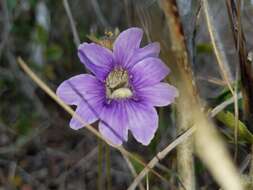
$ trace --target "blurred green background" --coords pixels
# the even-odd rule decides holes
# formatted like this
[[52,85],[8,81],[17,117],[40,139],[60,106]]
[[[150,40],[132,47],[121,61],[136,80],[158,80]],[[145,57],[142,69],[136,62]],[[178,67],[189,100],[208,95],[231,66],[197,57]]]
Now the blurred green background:
[[[58,0],[0,0],[0,7],[0,146],[0,189],[20,189],[24,190],[41,189],[96,189],[100,187],[105,190],[105,183],[109,189],[126,189],[133,179],[132,175],[124,159],[116,150],[110,148],[110,164],[106,162],[105,153],[106,146],[98,142],[94,135],[84,129],[77,131],[71,130],[68,125],[70,116],[38,87],[33,82],[20,68],[16,61],[18,56],[22,57],[33,71],[54,90],[64,80],[74,75],[86,72],[84,67],[80,62],[77,56],[77,47],[64,1]],[[69,8],[73,16],[80,42],[91,42],[87,35],[94,35],[99,38],[104,36],[105,31],[113,31],[117,28],[121,30],[131,26],[141,26],[147,34],[143,43],[156,40],[155,36],[149,35],[149,31],[159,36],[164,35],[164,31],[152,28],[156,23],[164,23],[164,17],[159,7],[159,0],[69,0]],[[185,28],[188,42],[193,38],[195,43],[193,50],[193,69],[202,98],[207,101],[207,105],[214,107],[231,97],[220,76],[218,69],[214,64],[215,59],[204,22],[203,17],[201,17],[194,33],[194,23],[197,1],[191,1],[185,3],[181,11],[183,24]],[[148,161],[158,152],[177,137],[175,125],[175,111],[172,106],[159,109],[159,129],[152,143],[147,147],[142,146],[131,138],[125,145],[127,149],[142,159]],[[231,47],[233,42],[229,32],[228,21],[224,9],[224,2],[218,1],[210,2],[212,10],[217,17],[216,22],[224,48],[231,67],[231,76],[235,76],[235,51]],[[180,180],[176,172],[176,152],[172,151],[168,157],[162,161],[158,168],[160,172],[170,180],[170,184],[163,183],[151,174],[149,179],[153,189],[177,189]],[[233,144],[233,106],[231,105],[225,112],[218,115],[217,120],[218,125],[232,152]],[[248,48],[252,50],[253,40],[252,36],[253,24],[253,7],[251,1],[245,1],[243,8],[243,22]],[[243,163],[249,157],[248,143],[252,141],[252,135],[247,132],[244,124],[240,122],[240,129],[244,132],[239,141],[239,153],[238,163]],[[214,189],[218,188],[208,173],[196,157],[196,173],[200,186],[204,189]],[[110,168],[111,187],[109,187],[106,171],[108,164]],[[143,167],[133,161],[131,162],[139,173]]]

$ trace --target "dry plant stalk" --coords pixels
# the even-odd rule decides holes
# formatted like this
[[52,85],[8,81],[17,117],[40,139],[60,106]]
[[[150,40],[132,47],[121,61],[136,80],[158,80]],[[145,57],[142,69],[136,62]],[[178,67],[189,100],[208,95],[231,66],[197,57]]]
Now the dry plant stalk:
[[234,42],[238,55],[239,59],[240,71],[242,93],[243,99],[243,109],[244,119],[247,123],[247,125],[251,131],[252,133],[253,129],[252,119],[253,113],[253,77],[252,62],[252,58],[248,58],[249,52],[247,51],[243,29],[241,22],[241,2],[240,0],[235,1],[230,0],[226,0],[226,2],[231,28],[233,34]]
[[73,18],[73,16],[71,10],[69,6],[68,0],[63,0],[63,5],[67,14],[68,19],[69,19],[71,30],[73,35],[73,39],[76,46],[77,47],[78,47],[80,43],[80,39],[77,31],[75,22]]
[[236,160],[238,149],[238,134],[239,116],[237,96],[237,82],[234,89],[233,87],[230,80],[231,77],[228,77],[232,74],[230,74],[227,61],[226,56],[221,46],[220,39],[215,27],[214,26],[212,15],[210,12],[209,5],[207,0],[203,0],[205,1],[202,1],[202,5],[207,25],[207,26],[211,40],[212,45],[217,61],[220,71],[221,75],[225,81],[227,86],[229,89],[232,95],[234,104],[235,120],[234,138],[235,150],[234,158]]
[[[21,67],[32,80],[46,93],[58,104],[73,117],[75,112],[74,111],[71,107],[66,104],[59,98],[56,95],[43,81],[39,79],[35,73],[31,70],[23,60],[19,57],[17,60],[18,63]],[[97,138],[102,140],[109,145],[113,146],[113,147],[119,151],[124,155],[128,157],[133,159],[144,167],[147,167],[151,173],[152,173],[162,180],[166,182],[168,182],[168,180],[157,172],[151,168],[148,167],[146,163],[141,160],[133,155],[133,154],[121,146],[114,146],[103,137],[95,128],[90,125],[88,125],[84,122],[82,118],[76,114],[75,113],[75,118],[79,120],[80,122],[84,124],[86,129],[87,129],[94,134]]]
[[[177,109],[179,113],[178,124],[181,127],[187,128],[194,125],[196,127],[196,131],[194,135],[194,142],[196,153],[207,167],[215,179],[224,190],[241,190],[243,189],[239,174],[236,169],[223,142],[214,125],[201,110],[203,110],[196,89],[191,71],[190,65],[188,60],[186,47],[184,41],[183,31],[179,19],[179,15],[177,11],[176,0],[162,0],[162,7],[164,11],[169,29],[169,33],[175,62],[173,64],[167,63],[173,71],[173,79],[180,93],[180,97],[177,102]],[[178,167],[183,171],[179,171],[184,184],[189,189],[195,189],[194,173],[191,159],[192,150],[191,143],[188,141],[189,145],[187,148],[187,143],[182,147],[187,152],[181,153],[188,161],[177,160],[183,162]],[[188,157],[184,156],[187,154]]]
[[[191,113],[192,105],[196,105],[196,98],[195,94],[196,90],[193,88],[191,72],[190,68],[188,68],[188,60],[187,53],[184,41],[182,34],[182,30],[179,18],[175,1],[169,1],[163,0],[162,5],[167,19],[167,23],[169,27],[169,32],[171,43],[171,47],[176,63],[168,66],[173,70],[173,84],[175,84],[179,92],[179,96],[176,101],[177,117],[177,129],[179,133],[188,129],[193,126],[193,119]],[[194,164],[193,153],[193,138],[189,138],[188,140],[178,146],[177,151],[177,163],[178,173],[184,186],[189,190],[193,190],[196,189],[195,180]]]
[[[122,155],[126,162],[134,178],[138,177],[137,176],[136,170],[135,169],[131,162],[128,158],[129,157],[126,157],[123,153]],[[138,184],[139,189],[141,190],[145,190],[145,189],[142,183],[141,184],[141,180]]]
[[[158,162],[166,157],[166,155],[176,147],[183,143],[194,133],[195,129],[195,127],[191,127],[191,128],[175,140],[164,149],[160,152],[149,162],[147,166],[150,168],[154,168]],[[132,184],[129,186],[128,190],[134,190],[136,187],[141,181],[148,173],[149,171],[149,169],[145,167],[138,175],[134,180]]]
[[[241,85],[243,100],[243,118],[247,125],[248,129],[252,132],[253,132],[253,82],[252,57],[252,52],[248,52],[246,45],[246,41],[242,25],[241,18],[241,4],[242,4],[241,0],[234,1],[230,0],[226,0],[226,4],[229,17],[230,24],[233,35],[235,46],[238,54],[239,60],[240,71]],[[253,145],[251,145],[251,153],[252,155],[250,171],[249,175],[252,181],[253,181],[253,149]],[[251,185],[253,188],[253,182],[252,183]]]

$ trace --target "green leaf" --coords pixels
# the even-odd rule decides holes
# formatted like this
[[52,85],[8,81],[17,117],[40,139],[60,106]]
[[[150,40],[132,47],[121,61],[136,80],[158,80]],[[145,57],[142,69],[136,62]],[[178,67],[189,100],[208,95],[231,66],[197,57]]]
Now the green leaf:
[[[235,118],[234,114],[228,111],[221,111],[216,115],[216,119],[221,122],[226,126],[233,130],[235,129]],[[239,120],[238,127],[238,131],[239,139],[244,140],[252,144],[253,142],[253,135],[247,128],[244,123]]]

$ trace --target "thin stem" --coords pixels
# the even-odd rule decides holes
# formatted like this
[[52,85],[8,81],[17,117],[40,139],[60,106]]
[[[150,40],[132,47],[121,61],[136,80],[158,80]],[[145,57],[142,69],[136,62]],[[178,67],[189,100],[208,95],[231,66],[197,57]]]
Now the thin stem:
[[106,28],[110,26],[109,25],[107,21],[105,16],[103,14],[100,7],[98,2],[96,1],[98,0],[92,0],[90,1],[92,5],[94,10],[99,22],[100,22],[102,26]]
[[[234,98],[232,98],[234,97],[230,98],[220,104],[215,107],[210,111],[210,115],[211,117],[215,117],[217,114],[223,110],[228,106],[233,103],[234,103]],[[237,99],[237,103],[238,101],[238,100],[242,98],[242,94],[240,93],[239,93],[236,95]]]
[[73,16],[71,10],[69,6],[68,0],[63,0],[63,4],[68,17],[70,23],[71,29],[76,47],[78,47],[80,43],[80,39],[77,31],[75,22],[73,18]]
[[[233,33],[234,41],[239,58],[240,74],[241,81],[242,85],[241,85],[243,100],[243,118],[247,125],[248,128],[252,133],[253,129],[252,120],[253,112],[253,79],[252,62],[253,61],[248,59],[249,52],[247,51],[246,42],[245,38],[241,21],[241,0],[237,0],[236,2],[232,0],[227,0],[226,3],[230,21],[231,28]],[[249,174],[251,179],[253,179],[253,169],[251,169]],[[253,168],[253,147],[252,149],[252,153],[251,168]]]
[[[126,162],[129,168],[131,173],[132,173],[133,177],[136,178],[137,174],[135,169],[133,165],[129,159],[130,158],[126,157],[123,153],[122,155]],[[142,183],[140,182],[138,185],[139,189],[141,190],[145,190],[145,189]]]
[[[164,11],[169,30],[169,34],[172,54],[168,50],[163,54],[169,61],[168,54],[175,60],[167,63],[173,71],[173,81],[176,85],[180,93],[177,103],[177,110],[181,115],[182,124],[186,126],[195,126],[196,130],[193,137],[196,152],[198,156],[207,167],[210,172],[221,187],[225,190],[243,190],[241,179],[230,157],[225,145],[212,121],[203,112],[203,107],[200,100],[192,74],[192,69],[188,57],[184,41],[185,39],[178,14],[176,10],[176,1],[168,0],[162,0],[161,4]],[[191,182],[189,179],[195,179],[188,175],[189,178],[182,178],[182,180],[187,189],[192,189],[196,187],[190,186],[195,182]],[[184,169],[188,169],[191,174],[194,168],[190,167],[193,163],[192,162],[187,164]],[[207,3],[206,0],[202,0],[203,4]],[[184,182],[190,182],[190,185],[189,185]],[[187,151],[192,151],[189,149],[184,149]]]
[[112,184],[111,179],[111,160],[110,151],[110,147],[109,145],[105,145],[105,150],[106,154],[105,152],[106,170],[107,186],[107,190],[111,190],[111,182]]
[[[239,118],[239,112],[238,103],[237,92],[238,88],[239,72],[239,67],[237,64],[236,75],[235,87],[234,92],[235,90],[234,97],[234,105],[235,121],[234,138],[235,150],[234,155],[234,159],[236,163],[238,151],[238,136]],[[238,34],[237,39],[238,37],[237,46],[237,50],[239,54],[240,39],[242,38],[240,38],[242,30],[241,29],[241,1],[239,0],[237,0],[238,13],[237,17],[238,21]]]
[[[253,153],[251,153],[251,159],[250,168],[249,175],[251,182],[251,184],[250,184],[253,189],[253,163],[252,165],[253,161]],[[253,152],[253,143],[251,146],[251,152]]]
[[239,68],[237,65],[236,74],[236,78],[234,92],[235,92],[233,97],[234,105],[235,122],[234,137],[235,150],[234,155],[234,160],[236,163],[238,151],[238,142],[239,126],[239,114],[238,97],[238,89],[239,73]]
[[103,186],[103,177],[102,179],[103,175],[103,144],[101,140],[97,138],[98,144],[98,171],[97,184],[97,188],[98,190],[102,190],[104,189]]
[[127,150],[121,146],[115,146],[109,142],[92,126],[83,121],[83,120],[80,116],[76,114],[72,108],[66,104],[58,97],[57,96],[52,89],[47,86],[35,73],[31,70],[23,60],[19,57],[17,60],[17,61],[20,66],[31,79],[48,95],[58,104],[67,112],[73,117],[74,115],[75,114],[75,118],[83,124],[87,130],[88,130],[92,133],[97,137],[102,140],[109,145],[110,145],[116,149],[124,155],[128,157],[133,159],[140,164],[145,167],[147,167],[147,169],[159,178],[164,181],[169,183],[169,182],[166,178],[162,176],[157,172],[151,168],[147,166],[147,164]]
[[[222,48],[220,44],[220,41],[219,36],[214,25],[214,24],[213,20],[209,7],[207,0],[203,1],[203,8],[205,15],[206,20],[208,29],[213,47],[217,60],[222,76],[226,83],[233,97],[235,117],[234,140],[235,148],[234,159],[235,161],[237,157],[238,147],[238,119],[239,117],[237,95],[237,83],[236,81],[236,85],[234,90],[230,81],[230,74],[226,58]],[[238,42],[238,46],[239,48],[239,44]]]
[[149,190],[149,173],[147,173],[146,176],[146,190]]
[[[194,127],[193,127],[189,129],[175,140],[171,143],[164,149],[157,154],[148,164],[147,166],[151,168],[155,167],[159,161],[165,158],[167,154],[180,144],[181,144],[188,140],[190,136],[194,133],[195,129]],[[136,187],[147,174],[150,171],[145,167],[138,175],[134,180],[130,186],[129,185],[128,190],[134,190]],[[184,187],[183,189],[185,189]]]
[[221,74],[227,85],[232,95],[234,95],[234,91],[230,81],[231,75],[229,71],[228,64],[224,54],[223,49],[221,46],[219,37],[215,27],[213,25],[213,19],[211,14],[210,13],[210,9],[207,1],[205,0],[202,3],[207,25],[211,40],[214,52],[217,59],[217,62],[220,68]]

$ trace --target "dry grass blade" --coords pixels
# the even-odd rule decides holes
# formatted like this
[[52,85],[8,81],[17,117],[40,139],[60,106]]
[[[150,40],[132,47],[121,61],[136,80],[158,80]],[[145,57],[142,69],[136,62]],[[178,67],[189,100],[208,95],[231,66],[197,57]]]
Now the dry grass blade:
[[210,35],[211,41],[215,55],[217,59],[217,62],[219,66],[221,73],[221,74],[227,85],[232,94],[234,94],[234,91],[230,81],[231,75],[229,71],[228,65],[225,54],[224,55],[223,49],[221,46],[218,34],[216,30],[213,26],[213,18],[211,14],[210,13],[209,6],[207,0],[203,0],[202,3],[202,5],[206,20],[208,29]]
[[197,129],[194,135],[195,141],[196,152],[203,162],[207,167],[215,179],[224,190],[243,190],[243,185],[239,173],[236,168],[230,157],[228,152],[218,132],[212,122],[205,118],[204,113],[200,113],[196,109],[194,114],[196,122],[196,127]]
[[[179,110],[177,111],[185,116],[181,118],[188,121],[187,125],[195,126],[196,130],[193,137],[196,152],[199,157],[206,166],[212,175],[221,187],[226,190],[242,190],[243,188],[240,176],[235,166],[232,161],[224,143],[212,121],[208,119],[205,113],[203,113],[203,107],[199,99],[198,92],[194,84],[194,79],[191,72],[192,70],[189,61],[184,57],[187,57],[187,52],[185,51],[184,36],[182,28],[180,28],[180,20],[178,14],[175,9],[176,7],[176,1],[168,0],[163,0],[161,6],[164,11],[169,30],[169,34],[172,46],[171,48],[173,53],[171,55],[176,60],[172,63],[166,62],[174,71],[173,75],[175,83],[180,92],[181,99],[184,103],[178,101],[177,103]],[[188,168],[190,163],[185,163],[185,167]],[[183,181],[184,185],[189,189],[189,186]]]
[[[54,92],[41,80],[37,77],[35,73],[31,70],[23,60],[20,57],[17,59],[18,63],[21,67],[32,80],[43,90],[57,103],[66,111],[72,116],[73,116],[75,112],[74,111],[71,107],[65,104],[62,100],[58,98]],[[141,160],[136,157],[131,153],[125,149],[121,146],[114,146],[104,138],[103,137],[95,128],[90,125],[88,125],[86,124],[85,123],[81,117],[75,114],[75,118],[79,120],[80,122],[85,124],[85,127],[87,129],[91,132],[97,137],[104,141],[106,143],[112,146],[118,150],[123,154],[133,159],[140,164],[145,167],[148,165]],[[149,170],[155,175],[161,179],[166,182],[167,181],[168,183],[168,180],[152,169],[148,167]]]
[[235,128],[234,132],[235,140],[235,158],[236,160],[237,150],[238,133],[239,115],[238,110],[237,91],[236,93],[237,88],[233,89],[233,88],[230,81],[231,72],[230,74],[228,64],[226,58],[226,57],[219,41],[220,41],[219,36],[214,26],[213,18],[210,12],[209,5],[207,0],[203,0],[202,3],[205,16],[207,24],[207,26],[210,36],[215,55],[216,55],[217,60],[222,76],[227,84],[228,87],[233,97],[235,114],[236,115],[235,120]]
[[[211,117],[215,117],[219,112],[223,110],[229,105],[233,103],[234,103],[234,97],[230,98],[218,105],[214,108],[211,110],[210,115]],[[242,94],[240,93],[236,96],[237,100],[237,101],[242,98]]]
[[97,1],[98,0],[92,0],[91,3],[93,7],[95,13],[98,19],[98,20],[104,28],[108,28],[109,26],[109,24],[102,12],[99,4]]
[[[126,162],[134,178],[136,178],[137,174],[136,171],[131,162],[128,158],[129,157],[126,157],[123,153],[122,155]],[[139,183],[138,185],[140,189],[141,190],[145,190],[145,189],[142,183]]]
[[248,128],[253,131],[252,123],[253,107],[253,79],[252,60],[250,57],[250,53],[247,48],[245,35],[244,34],[241,17],[242,17],[241,8],[243,2],[240,0],[235,1],[233,0],[226,0],[227,9],[231,28],[234,39],[234,43],[238,54],[239,60],[240,71],[241,87],[243,98],[243,115],[244,119],[247,123]]
[[161,160],[165,158],[167,154],[180,144],[182,143],[192,135],[195,130],[195,128],[193,127],[189,129],[186,132],[180,136],[170,144],[164,149],[160,152],[148,163],[147,167],[144,168],[138,175],[134,180],[132,184],[129,186],[128,190],[134,190],[136,187],[147,174],[149,171],[148,167],[151,168],[155,167],[156,164]]
[[75,47],[78,47],[80,43],[80,39],[77,31],[75,22],[73,18],[72,13],[69,6],[68,0],[63,0],[63,4],[69,20],[73,36],[75,45],[77,46]]

